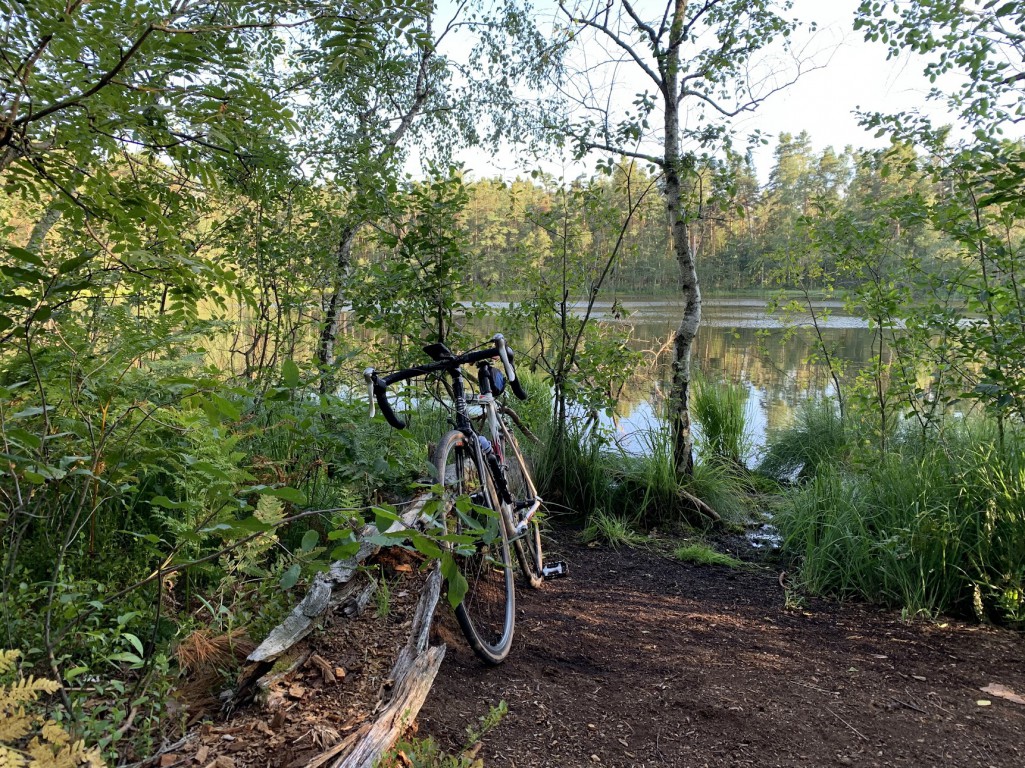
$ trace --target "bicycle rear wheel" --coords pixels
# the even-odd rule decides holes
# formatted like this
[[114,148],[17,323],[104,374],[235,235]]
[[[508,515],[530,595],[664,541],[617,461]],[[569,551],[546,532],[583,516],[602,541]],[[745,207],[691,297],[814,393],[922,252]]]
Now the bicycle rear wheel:
[[[521,515],[526,514],[537,496],[536,487],[515,437],[503,422],[500,428],[506,482],[513,500],[511,530],[515,531]],[[513,543],[525,581],[533,588],[539,588],[544,581],[543,570],[543,555],[541,545],[540,527],[537,512],[528,523],[526,530],[513,536]]]
[[467,582],[467,590],[456,610],[456,615],[463,632],[475,653],[488,664],[498,664],[509,654],[514,630],[515,604],[514,583],[508,536],[498,506],[497,497],[486,471],[482,473],[475,444],[476,437],[454,429],[446,434],[435,450],[435,464],[439,480],[446,492],[446,527],[449,532],[474,535],[478,542],[467,551],[463,544],[453,549],[453,557],[460,572]]

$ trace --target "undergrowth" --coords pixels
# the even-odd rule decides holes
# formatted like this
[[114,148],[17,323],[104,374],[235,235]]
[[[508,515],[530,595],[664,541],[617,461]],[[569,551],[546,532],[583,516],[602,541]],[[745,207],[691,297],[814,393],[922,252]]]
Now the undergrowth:
[[1002,442],[994,424],[981,419],[951,420],[926,431],[907,429],[896,436],[885,455],[857,452],[845,460],[835,455],[816,464],[814,477],[790,496],[789,502],[776,516],[785,551],[801,558],[801,581],[814,592],[861,597],[901,609],[908,615],[950,613],[1025,627],[1025,441],[1020,430],[1006,430]]

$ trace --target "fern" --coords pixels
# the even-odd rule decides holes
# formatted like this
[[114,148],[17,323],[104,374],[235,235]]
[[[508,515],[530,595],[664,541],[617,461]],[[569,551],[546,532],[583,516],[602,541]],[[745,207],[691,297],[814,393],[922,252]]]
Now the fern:
[[266,572],[260,566],[261,557],[279,541],[275,531],[284,518],[284,509],[282,501],[275,496],[263,495],[258,500],[254,515],[259,521],[271,525],[271,529],[236,549],[223,560],[222,564],[227,572],[238,572],[260,576]]
[[74,741],[60,724],[39,714],[33,706],[41,694],[52,694],[61,688],[56,681],[21,676],[17,669],[18,651],[0,650],[0,677],[13,677],[13,681],[0,683],[0,768],[103,768],[104,762],[98,749],[87,747],[83,741]]

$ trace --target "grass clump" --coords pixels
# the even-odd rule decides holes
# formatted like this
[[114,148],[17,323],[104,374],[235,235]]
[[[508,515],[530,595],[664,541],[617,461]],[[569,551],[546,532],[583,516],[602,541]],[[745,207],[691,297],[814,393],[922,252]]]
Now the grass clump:
[[945,423],[925,433],[909,431],[896,437],[886,455],[864,455],[818,465],[816,475],[793,495],[776,517],[785,550],[802,558],[801,581],[811,591],[864,598],[914,614],[951,613],[1025,627],[1025,439],[1020,431],[1007,430],[1002,443],[992,422],[978,420]]
[[604,544],[615,549],[624,546],[634,547],[647,542],[647,537],[636,530],[629,520],[623,517],[603,511],[599,511],[589,517],[588,521],[581,535],[582,540],[586,543],[594,542]]
[[793,425],[771,435],[766,452],[759,466],[760,471],[772,477],[784,481],[814,477],[819,467],[841,460],[851,451],[852,440],[835,402],[828,399],[810,400],[802,406]]
[[743,467],[750,442],[748,434],[746,415],[747,392],[742,384],[723,381],[696,380],[692,405],[692,414],[700,426],[699,455],[705,461],[721,461]]
[[706,544],[695,542],[678,547],[674,551],[674,557],[682,562],[703,565],[718,565],[733,568],[742,567],[742,562],[731,556],[719,552]]

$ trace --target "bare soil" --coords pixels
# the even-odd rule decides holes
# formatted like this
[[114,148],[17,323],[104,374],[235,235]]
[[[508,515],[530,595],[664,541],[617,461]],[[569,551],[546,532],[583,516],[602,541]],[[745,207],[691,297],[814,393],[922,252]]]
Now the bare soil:
[[[446,659],[418,721],[418,736],[431,735],[455,754],[467,746],[466,728],[504,699],[510,712],[485,738],[478,755],[488,767],[663,766],[1025,766],[1025,704],[979,690],[994,683],[1025,696],[1025,635],[956,621],[905,623],[899,615],[862,605],[799,597],[786,589],[778,567],[755,563],[740,569],[687,565],[652,551],[578,546],[572,533],[562,533],[548,545],[549,555],[569,561],[571,577],[517,592],[517,629],[511,656],[500,668],[486,667],[469,651],[446,604],[439,605],[432,641],[448,644]],[[388,688],[387,676],[399,648],[405,643],[423,579],[416,562],[378,562],[391,596],[378,613],[373,605],[359,620],[337,620],[296,647],[305,662],[273,684],[262,700],[225,719],[213,708],[193,714],[204,719],[174,751],[159,758],[160,768],[299,768],[373,716]]]
[[1025,637],[1019,633],[954,621],[905,623],[899,615],[858,604],[788,597],[777,568],[757,564],[741,569],[687,565],[651,552],[582,547],[565,534],[555,546],[570,565],[570,578],[547,582],[541,590],[517,592],[517,632],[511,657],[499,668],[484,667],[446,623],[438,633],[453,642],[419,720],[421,737],[427,732],[454,751],[466,745],[465,727],[503,699],[510,712],[486,738],[479,754],[488,766],[886,766],[1025,766],[1025,705],[981,691],[994,682],[1025,696]]

